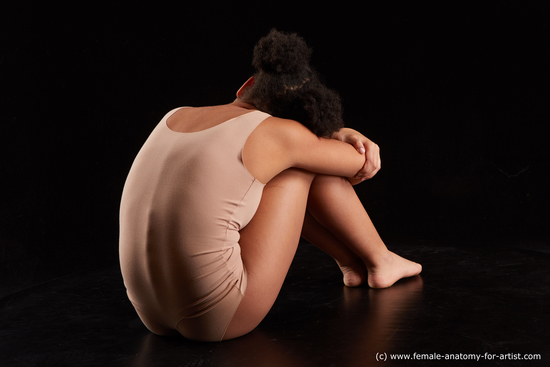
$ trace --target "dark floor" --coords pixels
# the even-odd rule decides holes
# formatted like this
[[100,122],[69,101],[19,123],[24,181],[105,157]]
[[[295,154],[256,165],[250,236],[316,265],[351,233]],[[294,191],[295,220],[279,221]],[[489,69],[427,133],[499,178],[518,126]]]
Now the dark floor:
[[[391,249],[423,264],[423,276],[402,281],[386,290],[373,290],[366,287],[350,289],[342,286],[339,271],[330,259],[307,243],[301,246],[279,298],[265,321],[252,333],[236,340],[219,343],[194,343],[181,338],[156,337],[142,327],[126,297],[117,268],[85,273],[52,281],[17,293],[0,300],[0,366],[340,366],[440,366],[449,365],[504,366],[550,366],[550,254],[538,251],[501,248],[494,250],[481,246],[428,243],[388,244]],[[413,359],[414,353],[421,359],[397,362],[392,360],[398,353]],[[460,359],[454,363],[445,358]]]

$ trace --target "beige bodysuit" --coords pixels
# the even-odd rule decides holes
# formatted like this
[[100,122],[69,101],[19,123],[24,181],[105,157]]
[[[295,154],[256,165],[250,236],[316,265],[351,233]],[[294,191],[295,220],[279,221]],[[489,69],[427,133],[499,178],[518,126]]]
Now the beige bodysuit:
[[209,341],[221,340],[246,290],[247,275],[240,255],[239,232],[252,218],[259,204],[264,186],[250,174],[243,163],[242,152],[245,143],[252,131],[270,115],[259,111],[249,112],[203,131],[186,133],[172,131],[165,122],[177,109],[167,114],[155,128],[135,159],[124,187],[120,211],[120,260],[122,273],[128,296],[145,325],[154,333],[165,335],[177,331],[189,339]]

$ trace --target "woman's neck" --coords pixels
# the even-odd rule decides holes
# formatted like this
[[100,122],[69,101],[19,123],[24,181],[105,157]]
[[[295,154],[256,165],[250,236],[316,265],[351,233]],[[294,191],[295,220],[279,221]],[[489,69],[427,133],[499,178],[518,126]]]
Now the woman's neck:
[[230,104],[241,108],[252,110],[256,110],[257,108],[253,105],[238,98],[235,100]]

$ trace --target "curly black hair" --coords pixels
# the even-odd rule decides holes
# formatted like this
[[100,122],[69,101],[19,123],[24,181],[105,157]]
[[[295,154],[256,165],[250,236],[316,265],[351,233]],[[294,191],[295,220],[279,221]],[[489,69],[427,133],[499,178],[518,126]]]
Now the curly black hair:
[[260,39],[254,49],[253,61],[252,65],[257,69],[254,85],[246,91],[241,98],[254,105],[258,109],[277,117],[296,120],[306,126],[315,134],[320,137],[329,137],[343,126],[341,100],[338,94],[325,86],[314,69],[310,65],[311,50],[303,39],[294,33],[285,33],[272,29],[268,35]]

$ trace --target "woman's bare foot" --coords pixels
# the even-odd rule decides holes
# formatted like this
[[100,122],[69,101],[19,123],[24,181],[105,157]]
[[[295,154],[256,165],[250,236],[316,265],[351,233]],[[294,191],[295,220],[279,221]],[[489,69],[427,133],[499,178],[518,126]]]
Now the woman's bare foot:
[[363,263],[357,262],[347,265],[341,265],[337,260],[337,263],[341,270],[343,275],[343,281],[346,286],[351,287],[355,287],[359,286],[363,284],[367,278],[367,272]]
[[422,266],[419,264],[406,259],[390,251],[385,255],[373,266],[368,267],[368,283],[371,288],[386,288],[391,286],[400,279],[418,275],[422,270]]

